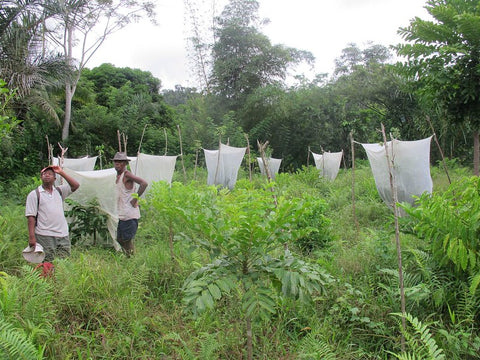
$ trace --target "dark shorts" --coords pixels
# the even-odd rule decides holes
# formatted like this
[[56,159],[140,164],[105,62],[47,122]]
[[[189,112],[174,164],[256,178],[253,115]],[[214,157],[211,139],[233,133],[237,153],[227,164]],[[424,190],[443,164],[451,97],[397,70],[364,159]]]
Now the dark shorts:
[[131,219],[129,220],[119,220],[117,228],[117,239],[119,242],[132,240],[135,236],[138,228],[138,219]]

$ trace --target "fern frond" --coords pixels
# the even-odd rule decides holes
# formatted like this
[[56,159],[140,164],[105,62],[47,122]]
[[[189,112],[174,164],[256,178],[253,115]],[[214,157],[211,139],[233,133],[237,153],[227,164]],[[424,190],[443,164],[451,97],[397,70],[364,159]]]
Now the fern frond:
[[217,334],[202,333],[200,339],[199,339],[201,344],[199,356],[197,358],[200,360],[208,360],[216,358],[215,353],[218,350],[222,348],[223,344],[217,340]]
[[301,342],[298,355],[298,359],[311,360],[333,360],[338,359],[336,355],[329,344],[323,340],[318,338],[315,334],[308,334]]
[[[410,332],[408,328],[403,331],[404,335],[407,340],[408,344],[413,352],[409,353],[399,354],[390,353],[397,358],[406,360],[415,359],[444,360],[445,356],[442,349],[438,347],[437,343],[431,334],[428,325],[424,324],[411,314],[405,313],[405,318],[414,332]],[[396,316],[402,317],[403,314],[395,313]]]
[[0,354],[4,360],[36,360],[42,357],[43,349],[38,350],[22,331],[14,328],[11,324],[0,318]]

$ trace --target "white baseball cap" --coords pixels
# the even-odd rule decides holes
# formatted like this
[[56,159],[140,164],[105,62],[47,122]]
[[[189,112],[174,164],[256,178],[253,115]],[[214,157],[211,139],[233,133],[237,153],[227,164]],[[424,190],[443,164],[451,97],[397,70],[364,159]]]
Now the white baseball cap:
[[44,260],[45,256],[45,254],[42,245],[38,243],[35,244],[37,245],[29,247],[31,246],[29,246],[23,250],[22,254],[25,259],[29,262],[34,263],[40,263]]

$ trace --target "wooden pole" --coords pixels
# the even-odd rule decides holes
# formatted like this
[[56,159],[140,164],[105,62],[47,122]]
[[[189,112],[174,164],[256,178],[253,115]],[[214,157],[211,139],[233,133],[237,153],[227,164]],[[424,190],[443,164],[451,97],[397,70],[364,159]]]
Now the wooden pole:
[[214,181],[214,185],[217,185],[217,180],[218,170],[220,162],[221,150],[221,135],[219,138],[219,147],[217,155],[217,162],[215,172]]
[[53,149],[49,141],[48,135],[45,135],[46,140],[47,144],[47,153],[48,165],[53,164]]
[[250,181],[252,181],[252,177],[251,160],[250,146],[249,141],[248,134],[245,133],[244,135],[246,139],[247,143],[248,162],[249,178]]
[[124,152],[127,156],[127,144],[128,136],[125,135],[125,133],[122,133],[123,140],[124,146]]
[[166,128],[163,128],[164,132],[165,142],[165,146],[164,155],[167,155],[168,151],[168,138]]
[[356,216],[356,212],[355,193],[355,156],[354,141],[352,132],[350,132],[351,149],[352,157],[352,214],[356,230],[356,240],[358,240],[359,234],[359,225],[358,220]]
[[141,147],[142,145],[145,132],[148,125],[149,124],[145,124],[140,141],[137,152],[137,157],[138,155],[141,151]]
[[[63,168],[64,160],[64,156],[68,149],[68,146],[67,148],[63,148],[60,143],[57,143],[59,147],[61,150],[61,154],[59,160],[59,165],[62,169]],[[63,184],[63,177],[60,177],[59,183],[61,184],[59,185]]]
[[[267,141],[263,144],[261,144],[257,139],[257,143],[258,147],[265,171],[268,183],[272,183],[272,177],[270,171],[269,164],[265,154],[265,150],[268,145],[269,142]],[[275,194],[275,190],[271,184],[270,188],[274,201],[275,207],[277,207],[278,203],[277,198]]]
[[325,162],[325,153],[323,148],[321,145],[322,158],[321,162],[322,164],[321,173],[322,171],[322,178],[325,178],[324,164]]
[[451,184],[451,180],[449,175],[447,166],[445,160],[444,154],[440,145],[435,131],[429,116],[427,114],[426,119],[432,131],[434,139],[438,148],[442,159],[442,163],[448,179],[449,183],[450,184]]
[[199,150],[198,147],[195,151],[195,162],[194,169],[194,173],[193,177],[195,181],[196,179],[196,174],[198,163]]
[[181,160],[184,177],[184,181],[186,182],[187,181],[187,177],[184,162],[183,153],[182,140],[180,127],[177,123],[177,127],[179,135],[180,151]]
[[122,151],[121,142],[121,137],[120,132],[121,131],[117,130],[118,147],[118,149],[119,153],[120,152]]
[[[395,236],[397,253],[398,267],[399,278],[400,296],[401,303],[402,323],[402,327],[403,331],[401,337],[401,344],[402,352],[406,351],[405,350],[405,339],[404,334],[406,330],[406,323],[405,316],[406,312],[405,297],[403,273],[402,264],[402,255],[400,239],[399,232],[399,222],[398,220],[399,216],[397,202],[398,202],[396,185],[395,181],[395,177],[393,171],[394,162],[394,158],[390,159],[385,132],[385,128],[382,122],[381,126],[386,156],[388,167],[393,206],[394,213],[395,229]],[[394,143],[392,138],[392,157],[394,153],[393,150],[393,145]]]

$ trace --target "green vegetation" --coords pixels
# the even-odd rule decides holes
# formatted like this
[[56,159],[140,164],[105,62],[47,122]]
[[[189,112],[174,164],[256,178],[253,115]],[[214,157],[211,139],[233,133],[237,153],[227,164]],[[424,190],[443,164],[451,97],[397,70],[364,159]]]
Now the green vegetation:
[[[430,0],[425,3],[432,20],[415,19],[399,31],[407,43],[393,47],[408,59],[393,66],[393,54],[383,45],[369,44],[365,49],[349,43],[336,61],[333,75],[319,74],[311,81],[298,75],[291,86],[285,80],[296,65],[313,61],[310,52],[273,44],[260,30],[267,21],[258,17],[259,0],[231,0],[213,19],[203,19],[212,35],[205,41],[194,2],[185,0],[193,26],[192,48],[193,71],[201,87],[163,90],[161,81],[142,69],[117,68],[107,63],[89,70],[85,64],[98,47],[84,46],[83,57],[74,60],[71,51],[81,49],[80,33],[91,40],[96,25],[111,24],[105,30],[120,28],[141,16],[152,17],[156,5],[150,2],[118,0],[106,2],[75,0],[66,5],[64,1],[4,0],[0,9],[0,220],[0,359],[344,359],[477,359],[480,352],[479,180],[466,165],[473,162],[476,175],[480,166],[479,18],[477,1]],[[52,143],[68,149],[67,158],[99,154],[101,169],[118,149],[120,133],[130,156],[138,150],[148,154],[180,155],[187,174],[176,170],[172,186],[156,183],[143,203],[135,257],[129,259],[96,241],[106,237],[105,218],[94,204],[70,207],[74,248],[70,258],[56,261],[54,277],[44,278],[19,256],[28,241],[23,205],[28,192],[39,184],[38,170],[48,164]],[[378,196],[369,166],[362,152],[355,156],[355,216],[352,204],[352,172],[347,166],[353,157],[350,139],[366,143],[380,142],[382,125],[398,140],[415,140],[435,134],[440,146],[431,146],[432,165],[447,155],[448,178],[440,165],[432,166],[435,194],[421,196],[416,207],[403,206],[408,215],[400,219],[404,291],[407,315],[401,312],[393,214]],[[249,139],[248,168],[242,168],[235,190],[227,191],[206,186],[202,149],[217,149],[219,141],[243,148]],[[335,182],[324,181],[311,165],[310,152],[343,150],[345,163]],[[274,185],[257,175],[245,181],[255,162],[255,144],[269,143],[268,155],[283,160]],[[100,46],[111,31],[98,32]]]
[[[156,182],[144,203],[137,241],[137,254],[129,259],[111,249],[75,243],[71,258],[56,261],[55,276],[44,279],[19,255],[25,244],[26,225],[21,206],[12,198],[1,211],[2,230],[0,300],[0,348],[4,359],[18,359],[22,353],[25,359],[236,359],[249,357],[267,359],[287,358],[304,359],[475,359],[480,350],[478,268],[475,256],[475,230],[473,226],[478,201],[478,178],[463,180],[465,169],[457,167],[450,172],[455,182],[449,187],[440,168],[433,168],[435,194],[421,197],[419,207],[408,209],[412,215],[401,219],[403,258],[408,325],[404,333],[406,348],[403,353],[399,342],[402,334],[393,215],[377,194],[369,166],[358,163],[356,173],[356,201],[359,232],[354,224],[351,201],[351,171],[342,169],[334,183],[319,178],[317,169],[310,167],[293,174],[278,174],[275,186],[278,204],[275,208],[269,185],[257,173],[251,182],[241,178],[232,192],[205,186],[205,171],[196,169],[200,180],[187,183],[175,182],[170,186]],[[467,261],[444,240],[446,220],[457,221],[450,229],[450,239],[465,243]],[[443,217],[433,211],[442,208]]]

